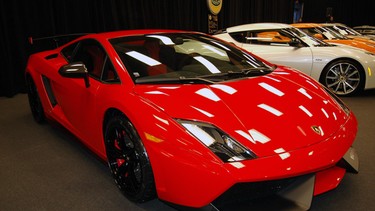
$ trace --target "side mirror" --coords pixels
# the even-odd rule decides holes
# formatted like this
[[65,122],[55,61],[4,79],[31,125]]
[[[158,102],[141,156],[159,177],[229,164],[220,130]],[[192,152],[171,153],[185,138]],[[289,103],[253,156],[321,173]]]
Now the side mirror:
[[85,65],[81,62],[75,62],[62,66],[58,71],[61,76],[68,78],[83,78],[85,82],[85,86],[88,87],[90,86],[89,82],[89,78],[87,69]]
[[296,38],[292,38],[290,42],[288,44],[291,46],[298,47],[302,47],[302,44],[300,40]]

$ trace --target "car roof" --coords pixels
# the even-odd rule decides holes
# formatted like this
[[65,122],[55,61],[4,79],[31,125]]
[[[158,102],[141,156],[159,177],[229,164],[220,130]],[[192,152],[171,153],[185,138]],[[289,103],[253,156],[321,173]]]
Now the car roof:
[[233,32],[237,32],[249,30],[256,30],[275,29],[289,28],[293,27],[287,24],[279,23],[254,23],[250,24],[246,24],[230,27],[225,30],[229,33]]
[[345,24],[339,23],[322,23],[322,25],[327,26],[340,26],[347,27]]
[[310,28],[319,27],[322,25],[315,23],[294,23],[289,25],[299,28]]
[[366,29],[374,29],[375,27],[375,26],[365,25],[359,25],[361,26],[356,26],[352,28],[359,29],[361,28]]
[[[142,35],[147,34],[167,33],[177,33],[188,32],[188,31],[177,30],[159,29],[140,29],[138,30],[124,30],[109,32],[105,32],[89,34],[82,37],[83,38],[94,38],[105,39],[109,39],[126,36]],[[193,33],[194,32],[189,32],[191,33]]]

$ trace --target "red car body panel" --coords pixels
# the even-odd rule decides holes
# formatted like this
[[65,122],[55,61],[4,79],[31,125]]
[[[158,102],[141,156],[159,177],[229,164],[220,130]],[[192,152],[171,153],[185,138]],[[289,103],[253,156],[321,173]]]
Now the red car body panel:
[[316,176],[315,186],[314,191],[314,196],[318,195],[333,189],[337,187],[343,178],[346,172],[345,169],[338,167],[334,166],[336,167],[333,167],[317,173]]
[[[106,112],[113,107],[126,114],[137,130],[147,151],[153,171],[157,193],[160,199],[177,204],[194,207],[206,206],[235,184],[280,179],[318,172],[316,179],[315,195],[336,187],[329,178],[346,171],[336,165],[351,146],[355,138],[357,130],[357,122],[353,113],[346,113],[336,101],[324,90],[320,84],[309,77],[295,70],[280,66],[274,72],[264,76],[234,80],[211,85],[199,84],[180,84],[138,85],[134,83],[121,60],[107,39],[129,35],[159,33],[160,30],[143,30],[139,31],[116,32],[90,35],[78,39],[94,38],[102,44],[119,75],[122,83],[109,85],[90,78],[90,87],[86,87],[83,79],[62,78],[58,73],[59,68],[68,63],[60,52],[66,45],[53,50],[31,55],[26,71],[35,81],[46,116],[57,121],[69,130],[102,159],[107,159],[103,137],[103,123]],[[191,120],[209,123],[215,125],[256,154],[257,159],[225,163],[175,121],[176,119]],[[42,76],[49,79],[58,104],[52,107]],[[51,54],[56,54],[56,58],[44,59]],[[314,131],[315,126],[319,131]]]
[[[214,124],[226,132],[233,131],[232,136],[246,146],[250,148],[260,157],[268,156],[276,153],[273,151],[281,147],[288,151],[317,143],[329,137],[335,132],[334,129],[345,122],[347,117],[341,114],[342,112],[336,103],[326,100],[328,96],[321,91],[318,84],[310,80],[311,84],[302,91],[301,85],[295,82],[291,82],[287,77],[280,75],[276,72],[268,75],[269,78],[252,78],[247,81],[242,80],[218,85],[206,86],[207,85],[197,86],[146,86],[136,87],[135,92],[148,99],[152,102],[158,101],[157,106],[167,111],[172,117],[180,119],[193,119]],[[254,129],[263,134],[270,140],[263,144],[256,140],[251,141],[247,140],[241,142],[242,136],[234,131],[242,130],[242,132]],[[261,86],[270,86],[275,87],[285,94],[280,97]],[[311,120],[317,125],[321,127],[324,134],[320,135],[311,130]],[[261,108],[264,104],[280,111],[280,116],[277,116],[268,111]],[[210,96],[203,96],[198,93],[204,91],[217,97],[218,101],[209,99]],[[311,117],[299,108],[303,106],[311,112]],[[285,137],[279,137],[286,131],[291,132]],[[228,93],[222,90],[226,88],[236,93]],[[289,82],[287,87],[282,84],[286,82]],[[203,111],[210,113],[211,115],[204,114]],[[301,74],[293,72],[289,74]],[[314,98],[314,103],[310,100]]]

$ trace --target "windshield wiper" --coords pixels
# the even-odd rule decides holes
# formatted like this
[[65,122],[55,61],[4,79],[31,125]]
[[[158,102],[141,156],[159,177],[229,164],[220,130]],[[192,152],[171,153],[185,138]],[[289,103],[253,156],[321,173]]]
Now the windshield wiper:
[[206,75],[202,75],[193,77],[183,77],[185,76],[167,78],[163,77],[148,77],[138,78],[134,81],[138,84],[195,84],[211,84],[225,80],[236,78],[247,77],[259,76],[267,74],[273,71],[277,67],[271,67],[262,66],[264,67],[247,68],[240,71],[231,71],[225,72]]
[[259,76],[267,74],[273,71],[276,68],[262,67],[256,67],[252,68],[247,68],[240,71],[231,71],[219,73],[211,74],[208,75],[196,76],[203,79],[206,78],[211,78],[209,79],[218,78],[226,78],[230,79],[233,78],[248,77]]
[[194,77],[189,77],[179,76],[181,77],[171,78],[140,78],[136,79],[136,83],[139,84],[188,84],[212,84],[216,82],[202,78]]
[[245,75],[254,76],[263,75],[271,72],[277,67],[268,68],[270,67],[253,67],[255,68],[250,68],[244,69],[240,72],[243,73]]

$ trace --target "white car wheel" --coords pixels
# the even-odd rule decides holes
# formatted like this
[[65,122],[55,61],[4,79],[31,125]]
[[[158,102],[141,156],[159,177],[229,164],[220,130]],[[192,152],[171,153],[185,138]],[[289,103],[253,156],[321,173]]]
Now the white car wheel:
[[325,68],[322,73],[320,80],[321,83],[331,90],[337,95],[342,96],[347,96],[357,94],[363,90],[365,79],[365,77],[361,66],[349,60],[339,60],[332,63]]

